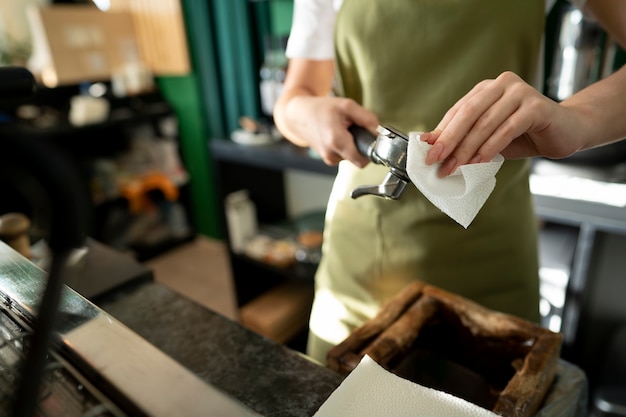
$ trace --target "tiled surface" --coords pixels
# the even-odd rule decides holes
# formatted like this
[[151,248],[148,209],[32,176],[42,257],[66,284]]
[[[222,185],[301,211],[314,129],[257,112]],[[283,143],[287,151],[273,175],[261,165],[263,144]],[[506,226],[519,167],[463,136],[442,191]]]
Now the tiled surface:
[[199,235],[194,241],[179,247],[160,256],[145,262],[146,266],[153,269],[156,281],[230,319],[238,321],[236,298],[226,246],[223,242]]

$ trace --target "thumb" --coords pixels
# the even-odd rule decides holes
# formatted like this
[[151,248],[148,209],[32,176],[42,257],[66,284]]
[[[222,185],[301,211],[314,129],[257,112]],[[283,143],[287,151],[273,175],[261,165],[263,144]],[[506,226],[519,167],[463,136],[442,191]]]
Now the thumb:
[[379,123],[377,116],[372,112],[362,107],[358,106],[349,116],[352,121],[352,123],[365,128],[374,133],[375,133]]

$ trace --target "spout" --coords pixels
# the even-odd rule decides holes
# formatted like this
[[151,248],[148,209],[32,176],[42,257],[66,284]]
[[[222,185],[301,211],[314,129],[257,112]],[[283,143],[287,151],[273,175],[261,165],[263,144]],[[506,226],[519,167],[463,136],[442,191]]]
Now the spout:
[[408,183],[390,172],[388,173],[383,182],[379,185],[366,185],[355,188],[351,193],[351,198],[357,199],[356,198],[366,195],[373,195],[393,200],[399,199],[402,195]]

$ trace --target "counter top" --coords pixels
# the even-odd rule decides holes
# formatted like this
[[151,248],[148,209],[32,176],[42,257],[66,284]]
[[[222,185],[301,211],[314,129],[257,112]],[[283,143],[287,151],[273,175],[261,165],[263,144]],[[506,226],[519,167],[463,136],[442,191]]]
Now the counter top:
[[[319,365],[303,355],[258,335],[222,316],[179,295],[157,283],[135,283],[96,301],[100,307],[209,384],[241,402],[264,416],[312,416],[340,384],[344,378],[328,368]],[[559,360],[558,377],[538,415],[544,417],[555,415],[582,416],[586,402],[585,390],[586,380],[584,373],[575,366]]]
[[130,285],[95,300],[98,306],[130,328],[162,351],[208,383],[230,395],[264,416],[312,416],[342,381],[342,376],[314,362],[306,356],[254,333],[234,322],[154,282],[143,282]]

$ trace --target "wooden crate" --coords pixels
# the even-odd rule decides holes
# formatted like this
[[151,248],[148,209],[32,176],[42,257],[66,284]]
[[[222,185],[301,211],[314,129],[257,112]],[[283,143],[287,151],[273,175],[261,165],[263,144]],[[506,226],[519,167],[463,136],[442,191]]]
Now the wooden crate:
[[381,309],[378,315],[357,329],[344,341],[329,351],[326,366],[345,375],[355,368],[365,354],[390,371],[418,383],[458,396],[503,416],[528,417],[536,413],[555,377],[562,343],[561,335],[522,319],[487,309],[467,299],[421,282],[415,282],[407,287]]

